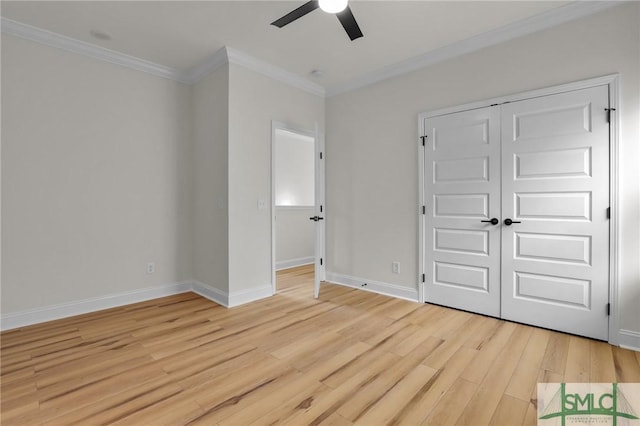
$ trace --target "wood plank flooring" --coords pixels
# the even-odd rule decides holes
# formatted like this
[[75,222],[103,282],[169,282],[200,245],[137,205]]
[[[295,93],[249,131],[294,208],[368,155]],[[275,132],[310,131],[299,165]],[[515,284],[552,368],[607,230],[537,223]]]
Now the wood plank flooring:
[[640,382],[640,354],[596,341],[430,305],[423,305],[330,284],[322,284],[319,301],[312,298],[312,267],[302,267],[279,272],[277,296],[228,310],[192,293],[178,295],[4,332],[1,336],[1,421],[3,425],[123,424],[296,425],[397,425],[535,425],[537,382]]

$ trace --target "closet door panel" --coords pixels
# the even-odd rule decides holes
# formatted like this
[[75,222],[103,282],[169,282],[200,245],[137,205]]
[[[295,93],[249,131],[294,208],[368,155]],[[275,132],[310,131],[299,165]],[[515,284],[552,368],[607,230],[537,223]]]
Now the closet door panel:
[[500,132],[498,108],[486,108],[425,119],[425,127],[428,136],[425,152],[425,191],[426,209],[425,262],[426,268],[425,297],[428,302],[495,316],[500,316],[500,282],[499,227],[486,221],[499,216],[500,202]]
[[[506,104],[501,107],[502,145],[502,318],[605,340],[608,336],[608,253],[609,241],[607,211],[609,196],[609,128],[605,110],[608,106],[608,87],[602,86]],[[508,218],[515,222],[509,226],[503,223]]]

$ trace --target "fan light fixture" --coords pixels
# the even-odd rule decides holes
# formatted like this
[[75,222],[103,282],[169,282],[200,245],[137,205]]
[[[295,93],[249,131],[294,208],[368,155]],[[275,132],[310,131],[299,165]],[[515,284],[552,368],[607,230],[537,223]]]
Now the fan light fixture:
[[344,10],[347,6],[349,0],[319,0],[319,6],[324,12],[329,13],[338,13]]
[[325,12],[335,15],[352,41],[364,36],[348,4],[348,0],[310,0],[270,24],[281,28],[317,9],[320,8]]

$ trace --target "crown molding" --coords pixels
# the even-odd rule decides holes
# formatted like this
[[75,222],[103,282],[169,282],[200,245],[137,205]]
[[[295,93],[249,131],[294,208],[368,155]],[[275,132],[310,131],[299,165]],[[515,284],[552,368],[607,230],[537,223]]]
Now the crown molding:
[[190,69],[183,74],[184,82],[191,84],[195,84],[202,80],[203,78],[212,73],[222,66],[229,62],[227,52],[227,48],[223,47],[217,51],[203,63]]
[[186,71],[181,70],[148,61],[98,46],[2,17],[1,22],[1,32],[90,57],[187,84],[194,84],[226,63],[233,63],[320,97],[330,97],[351,91],[420,69],[449,59],[522,36],[536,32],[576,19],[590,15],[633,0],[595,1],[576,0],[568,4],[532,17],[426,53],[388,66],[340,84],[325,88],[300,76],[238,50],[225,46],[216,52],[203,63]]
[[325,91],[323,87],[293,73],[271,64],[253,57],[248,54],[226,46],[216,52],[203,63],[186,71],[179,70],[85,42],[53,32],[1,17],[1,32],[43,44],[68,51],[169,79],[188,84],[194,84],[226,63],[237,64],[266,76],[315,95],[325,97]]
[[287,84],[312,94],[323,97],[325,96],[325,89],[321,86],[295,74],[274,65],[258,59],[236,49],[225,47],[229,63],[237,64],[251,70]]
[[208,60],[201,64],[184,73],[184,79],[186,83],[194,84],[198,82],[208,75],[216,70],[223,65],[229,63],[239,65],[248,69],[307,92],[321,97],[325,97],[325,91],[323,87],[295,74],[274,65],[258,59],[242,51],[226,46],[224,46],[211,56]]
[[50,46],[86,56],[96,59],[130,68],[157,76],[181,82],[186,82],[183,73],[179,70],[118,52],[85,42],[53,32],[1,17],[1,32]]
[[459,56],[526,35],[541,31],[563,23],[593,14],[618,5],[626,3],[631,0],[617,1],[586,1],[578,0],[565,5],[534,16],[470,38],[388,66],[340,84],[329,87],[326,91],[326,96],[330,97],[355,90],[384,80],[405,74]]

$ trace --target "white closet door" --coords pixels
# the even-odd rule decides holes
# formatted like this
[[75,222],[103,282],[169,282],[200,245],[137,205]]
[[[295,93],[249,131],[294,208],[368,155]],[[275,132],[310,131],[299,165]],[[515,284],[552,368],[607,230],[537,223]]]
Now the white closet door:
[[427,302],[443,305],[493,316],[500,316],[500,225],[492,225],[488,220],[500,217],[500,139],[499,108],[486,108],[425,119],[427,138],[425,149],[425,198],[426,202],[425,245],[424,249],[426,270],[425,297]]
[[[608,339],[608,268],[609,228],[607,214],[609,203],[609,128],[607,120],[608,86],[592,88],[515,102],[502,106],[502,318],[604,340]],[[506,227],[504,220],[508,218],[518,222]]]

